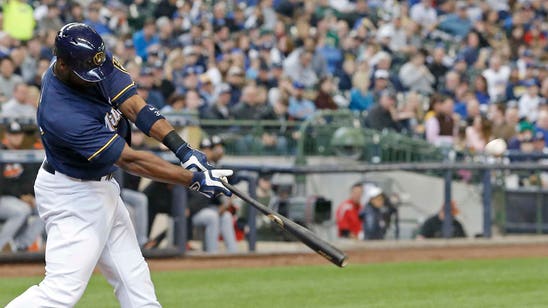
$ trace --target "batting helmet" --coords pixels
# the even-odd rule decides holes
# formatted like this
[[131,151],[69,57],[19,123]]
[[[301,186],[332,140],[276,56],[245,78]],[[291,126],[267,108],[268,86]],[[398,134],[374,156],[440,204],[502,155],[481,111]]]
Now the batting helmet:
[[91,27],[85,24],[79,23],[69,23],[61,28],[58,33],[55,40],[55,55],[66,63],[71,68],[74,73],[82,79],[89,82],[97,82],[103,80],[114,68],[111,56],[107,53],[104,42],[99,34]]

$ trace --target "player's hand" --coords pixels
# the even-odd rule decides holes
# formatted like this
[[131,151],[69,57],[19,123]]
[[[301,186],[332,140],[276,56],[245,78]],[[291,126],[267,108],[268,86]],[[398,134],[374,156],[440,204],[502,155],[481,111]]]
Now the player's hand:
[[193,171],[202,171],[211,170],[213,167],[208,163],[206,155],[202,152],[196,149],[188,148],[188,150],[176,155],[180,160],[183,167],[188,170]]
[[228,196],[232,195],[231,191],[226,188],[219,178],[233,175],[233,171],[228,169],[215,169],[213,170],[208,170],[204,171],[194,172],[189,188],[198,192],[199,192],[205,196],[211,198],[221,194]]

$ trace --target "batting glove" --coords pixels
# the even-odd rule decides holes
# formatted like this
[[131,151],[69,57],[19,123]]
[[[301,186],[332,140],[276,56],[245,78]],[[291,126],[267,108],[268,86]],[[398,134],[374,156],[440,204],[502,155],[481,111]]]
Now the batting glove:
[[198,150],[187,147],[186,150],[181,150],[177,151],[176,155],[180,160],[183,167],[188,170],[193,171],[202,171],[211,170],[213,167],[208,163],[206,155],[202,152]]
[[221,194],[228,196],[232,195],[231,191],[226,188],[223,184],[220,178],[230,176],[233,174],[233,170],[223,169],[216,169],[214,170],[209,170],[197,172],[194,172],[189,188],[198,192],[207,197],[211,198]]

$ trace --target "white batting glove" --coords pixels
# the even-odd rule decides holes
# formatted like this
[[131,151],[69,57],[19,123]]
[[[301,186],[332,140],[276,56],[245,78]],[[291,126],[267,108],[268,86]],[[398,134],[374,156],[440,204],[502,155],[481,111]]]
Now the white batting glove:
[[234,171],[227,169],[216,169],[212,170],[209,170],[197,172],[194,172],[189,189],[199,192],[205,196],[211,198],[221,194],[228,196],[232,195],[231,191],[226,188],[223,184],[220,179],[222,177],[227,177],[232,175]]

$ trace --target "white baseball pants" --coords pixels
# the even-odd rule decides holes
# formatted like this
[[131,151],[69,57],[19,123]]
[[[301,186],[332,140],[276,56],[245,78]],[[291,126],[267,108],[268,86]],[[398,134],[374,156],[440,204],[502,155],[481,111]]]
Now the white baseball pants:
[[155,294],[148,267],[140,251],[127,210],[120,197],[120,188],[115,180],[93,181],[79,181],[57,172],[53,175],[40,168],[35,185],[35,190],[37,205],[40,216],[45,222],[48,235],[46,247],[46,276],[40,284],[31,287],[7,305],[8,308],[19,307],[73,307],[81,297],[96,265],[114,288],[115,295],[122,307],[160,307]]

